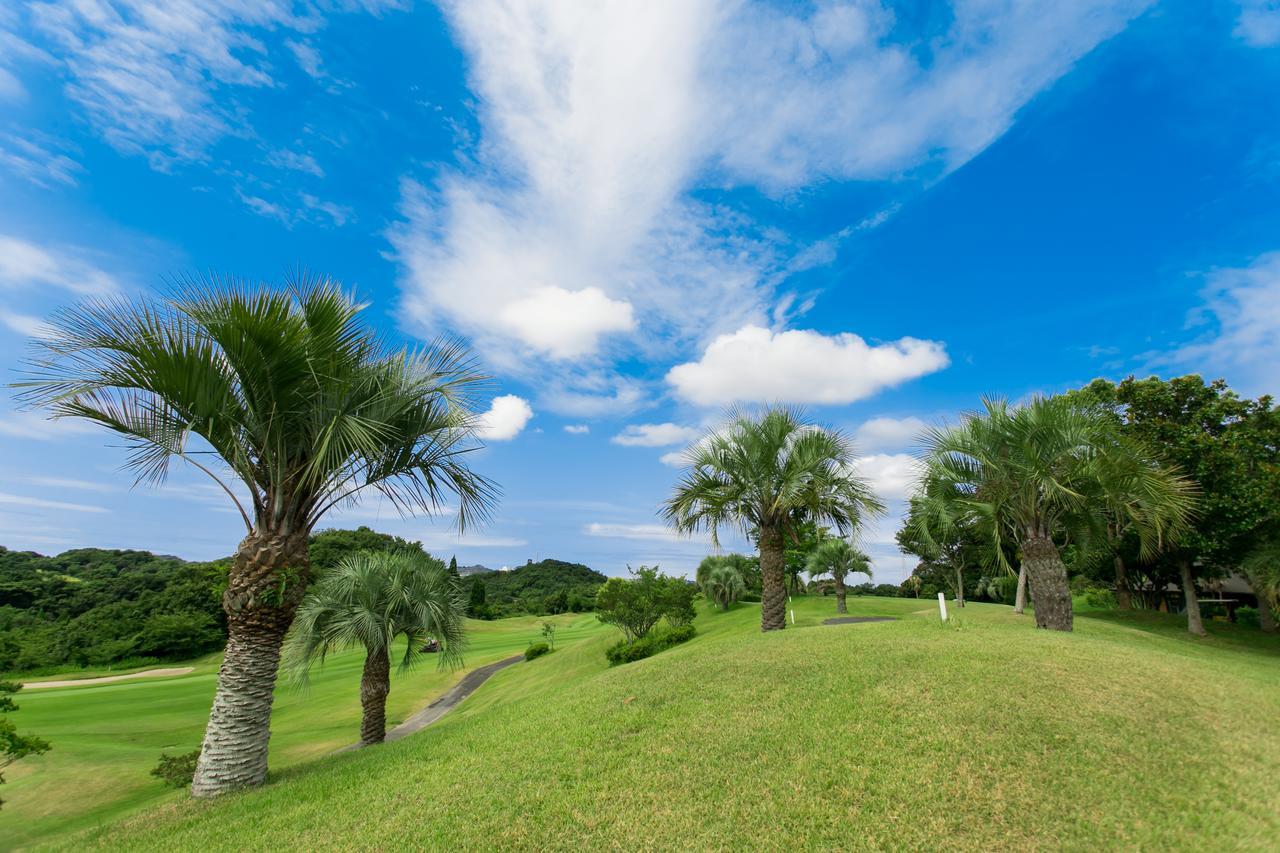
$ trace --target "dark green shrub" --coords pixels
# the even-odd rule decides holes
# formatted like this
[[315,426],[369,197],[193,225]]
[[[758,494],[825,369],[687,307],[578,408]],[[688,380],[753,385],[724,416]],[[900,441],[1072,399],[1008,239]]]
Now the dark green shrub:
[[1102,609],[1114,609],[1117,605],[1117,601],[1114,594],[1110,589],[1094,587],[1086,589],[1084,596],[1086,601],[1090,606]]
[[191,785],[200,753],[200,748],[188,753],[172,756],[166,753],[162,753],[158,764],[149,774],[162,780],[166,785],[177,788],[187,787]]
[[1260,618],[1259,611],[1253,607],[1243,606],[1236,609],[1235,614],[1237,624],[1247,627],[1256,628],[1260,628]]
[[761,597],[759,593],[753,592],[747,592],[739,597],[739,602],[757,603],[761,603]]
[[606,650],[606,656],[612,666],[627,663],[646,658],[673,646],[687,641],[696,635],[696,628],[691,623],[662,630],[654,631],[647,636],[630,642],[623,640]]
[[524,654],[526,661],[531,660],[551,652],[550,646],[544,642],[539,642],[529,645]]

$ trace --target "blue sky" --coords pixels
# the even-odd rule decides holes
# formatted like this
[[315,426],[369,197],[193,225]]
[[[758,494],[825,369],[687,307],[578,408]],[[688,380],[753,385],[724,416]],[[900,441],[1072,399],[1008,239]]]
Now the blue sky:
[[[710,543],[673,537],[654,514],[678,474],[672,460],[731,404],[787,401],[856,436],[867,474],[896,511],[862,533],[881,580],[897,582],[910,568],[891,543],[920,427],[953,419],[987,393],[1016,398],[1135,373],[1219,375],[1250,396],[1277,391],[1280,366],[1280,5],[1273,0],[1217,2],[979,0],[833,3],[671,2],[602,4],[497,2],[53,0],[0,8],[0,355],[13,377],[43,315],[77,298],[155,290],[170,276],[208,271],[273,280],[299,264],[335,276],[370,302],[369,320],[412,343],[446,332],[467,336],[496,378],[478,469],[500,481],[505,496],[492,524],[459,539],[448,519],[404,519],[374,501],[330,519],[420,538],[434,552],[496,567],[554,555],[619,575],[628,563],[691,570]],[[144,548],[198,559],[228,554],[244,531],[228,505],[192,472],[179,472],[163,490],[130,489],[118,441],[80,425],[47,422],[8,403],[0,414],[0,544],[50,553],[81,546]]]

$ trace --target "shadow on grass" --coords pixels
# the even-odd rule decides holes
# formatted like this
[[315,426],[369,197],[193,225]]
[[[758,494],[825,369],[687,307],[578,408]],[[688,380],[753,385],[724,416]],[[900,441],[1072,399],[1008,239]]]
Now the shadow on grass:
[[1266,634],[1257,628],[1244,626],[1224,621],[1207,620],[1203,623],[1209,636],[1202,638],[1188,634],[1185,615],[1145,610],[1078,610],[1076,614],[1078,618],[1095,620],[1168,639],[1178,639],[1202,645],[1206,644],[1280,657],[1280,635]]

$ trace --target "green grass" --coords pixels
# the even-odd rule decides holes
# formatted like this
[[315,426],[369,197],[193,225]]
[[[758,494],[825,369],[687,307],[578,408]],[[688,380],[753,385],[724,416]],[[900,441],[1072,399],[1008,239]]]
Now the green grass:
[[119,849],[436,848],[825,848],[1266,849],[1280,831],[1280,731],[1280,646],[1274,639],[1216,623],[1208,640],[1189,639],[1167,615],[1080,617],[1073,635],[1039,631],[1005,606],[971,605],[946,629],[927,600],[850,598],[851,615],[900,615],[899,622],[820,627],[835,606],[830,598],[795,602],[796,630],[759,635],[757,604],[699,616],[699,637],[653,658],[610,669],[602,657],[613,633],[597,633],[542,659],[503,671],[439,724],[399,743],[285,768],[265,788],[208,802],[177,800],[65,844]]
[[[162,751],[180,753],[198,749],[212,698],[220,657],[212,656],[193,662],[196,671],[186,676],[121,682],[107,685],[21,691],[16,698],[21,709],[13,718],[21,730],[44,736],[54,746],[50,753],[16,763],[7,769],[1,794],[7,803],[0,811],[0,849],[19,847],[108,823],[149,804],[185,798],[149,775]],[[309,688],[304,691],[284,681],[277,689],[270,760],[273,771],[302,765],[358,740],[360,675],[364,653],[352,650],[331,657],[323,668],[314,669]],[[540,619],[523,617],[491,622],[469,621],[470,645],[462,672],[439,671],[430,658],[405,674],[394,673],[388,705],[388,723],[395,725],[454,684],[467,670],[522,652],[531,640],[539,639]],[[547,618],[558,626],[557,647],[565,647],[606,632],[591,613]]]

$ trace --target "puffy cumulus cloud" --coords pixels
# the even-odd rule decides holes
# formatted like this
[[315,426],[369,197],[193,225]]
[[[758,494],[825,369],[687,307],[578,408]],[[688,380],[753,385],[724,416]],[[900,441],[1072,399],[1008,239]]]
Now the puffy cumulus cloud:
[[875,493],[884,501],[898,501],[906,498],[914,487],[919,471],[919,462],[909,454],[898,454],[872,454],[858,458],[854,466],[857,473],[867,479]]
[[677,444],[687,444],[699,438],[703,432],[697,428],[667,422],[656,424],[638,424],[628,425],[623,431],[612,438],[612,442],[624,446],[659,447]]
[[490,441],[502,441],[511,440],[519,434],[533,416],[533,410],[527,401],[517,395],[503,395],[493,399],[488,410],[479,416],[479,424],[475,433],[483,439]]
[[119,281],[87,260],[84,250],[65,246],[42,246],[15,236],[0,234],[0,289],[14,290],[51,287],[61,289],[80,296],[101,296],[113,294],[120,289]]
[[1211,327],[1200,338],[1167,354],[1158,355],[1153,360],[1153,367],[1174,365],[1207,374],[1225,376],[1246,393],[1274,393],[1280,372],[1280,287],[1280,251],[1263,254],[1247,267],[1218,269],[1208,273],[1202,295],[1206,302],[1189,317],[1192,327]]
[[858,450],[863,451],[898,450],[912,445],[927,427],[926,423],[918,417],[895,418],[882,416],[870,419],[861,424],[855,431],[855,440]]
[[[678,533],[669,527],[659,524],[633,524],[592,522],[583,527],[582,531],[586,536],[608,538],[676,542],[689,542],[690,537]],[[701,541],[708,537],[699,536],[695,539]]]
[[1253,47],[1268,47],[1280,45],[1280,2],[1276,0],[1240,0],[1239,11],[1234,32],[1235,36]]
[[[487,360],[504,370],[546,371],[535,359],[671,355],[696,342],[749,325],[788,324],[772,310],[784,304],[799,312],[812,302],[785,291],[790,274],[830,261],[850,228],[815,247],[759,226],[723,195],[695,191],[746,186],[782,193],[823,180],[932,179],[975,155],[1007,129],[1019,108],[1147,6],[1152,0],[1078,0],[1068,3],[1015,0],[957,0],[946,15],[896,20],[891,10],[868,0],[779,7],[742,0],[671,0],[620,4],[462,0],[444,4],[448,19],[466,55],[480,120],[480,142],[427,186],[406,180],[402,193],[402,219],[390,234],[404,270],[405,305],[412,322],[425,329],[448,324],[473,336]],[[539,309],[571,300],[581,303],[581,316],[538,322]],[[868,228],[885,217],[867,215]]]
[[950,362],[942,343],[907,337],[875,346],[848,332],[830,336],[808,330],[774,332],[758,326],[747,326],[733,333],[717,337],[707,346],[699,361],[676,365],[665,376],[678,398],[700,405],[718,405],[736,402],[780,402],[826,404],[845,404],[867,397],[881,390],[945,368]]

